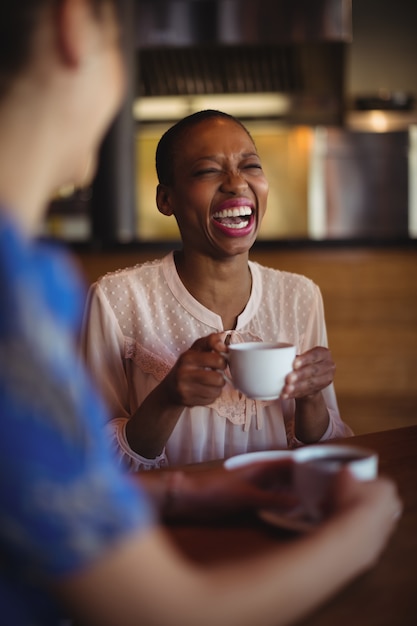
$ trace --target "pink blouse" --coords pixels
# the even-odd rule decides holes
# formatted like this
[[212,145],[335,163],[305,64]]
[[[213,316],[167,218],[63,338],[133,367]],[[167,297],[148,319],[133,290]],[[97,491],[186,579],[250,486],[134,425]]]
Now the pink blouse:
[[[155,459],[145,459],[130,449],[125,434],[126,422],[150,392],[165,377],[181,353],[188,349],[196,339],[214,332],[225,332],[221,318],[198,302],[185,288],[176,271],[172,252],[162,259],[110,273],[99,279],[90,289],[82,338],[83,352],[87,363],[106,398],[113,418],[108,427],[119,458],[133,470],[144,469],[224,458],[250,451],[300,446],[294,435],[294,416],[295,402],[291,400],[258,401],[246,398],[227,383],[220,397],[212,405],[184,409],[162,454]],[[328,346],[320,288],[306,277],[265,267],[249,261],[252,278],[252,292],[246,307],[239,317],[231,339],[232,343],[252,340],[294,342],[298,355],[315,346]],[[351,435],[353,431],[340,419],[333,384],[322,390],[331,419],[322,440]]]

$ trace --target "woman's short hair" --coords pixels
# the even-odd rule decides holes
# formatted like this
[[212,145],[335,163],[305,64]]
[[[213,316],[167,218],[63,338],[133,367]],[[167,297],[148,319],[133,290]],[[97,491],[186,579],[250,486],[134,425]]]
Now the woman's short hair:
[[185,132],[199,123],[212,118],[221,118],[231,120],[240,126],[245,131],[252,141],[253,140],[248,130],[240,120],[231,115],[221,111],[212,109],[207,109],[192,114],[183,118],[167,130],[162,136],[157,145],[155,160],[156,170],[159,183],[169,186],[174,183],[174,169],[173,164],[175,160],[176,152],[177,147]]

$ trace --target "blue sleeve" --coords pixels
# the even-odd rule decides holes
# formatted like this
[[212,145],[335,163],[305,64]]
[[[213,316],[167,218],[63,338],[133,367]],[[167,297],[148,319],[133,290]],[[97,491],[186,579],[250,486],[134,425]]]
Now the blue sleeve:
[[[9,267],[10,258],[0,257],[0,288],[7,296],[0,305],[0,546],[3,566],[13,568],[17,575],[39,581],[79,569],[100,556],[110,545],[134,530],[147,528],[155,522],[154,513],[145,495],[114,462],[103,426],[107,419],[106,410],[90,383],[87,374],[80,369],[74,346],[75,320],[82,294],[76,284],[65,280],[70,268],[53,254],[51,260],[43,254],[26,258],[23,250],[19,256],[18,243],[12,241],[9,256],[15,256]],[[78,302],[71,313],[73,299]],[[7,241],[2,251],[7,253]]]

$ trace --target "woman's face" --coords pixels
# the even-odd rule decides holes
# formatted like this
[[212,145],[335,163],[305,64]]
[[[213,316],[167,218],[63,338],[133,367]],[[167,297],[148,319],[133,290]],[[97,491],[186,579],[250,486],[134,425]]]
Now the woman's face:
[[175,215],[181,233],[184,249],[193,248],[217,258],[237,255],[248,251],[255,241],[267,205],[268,183],[263,172],[259,156],[251,139],[244,129],[234,121],[221,117],[204,120],[185,132],[177,146],[173,167],[174,182],[168,193],[169,199],[169,211]]

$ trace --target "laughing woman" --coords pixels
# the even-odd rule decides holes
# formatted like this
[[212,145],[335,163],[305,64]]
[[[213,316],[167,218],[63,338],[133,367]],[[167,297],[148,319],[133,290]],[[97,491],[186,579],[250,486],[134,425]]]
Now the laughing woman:
[[[109,403],[113,417],[109,427],[118,452],[131,469],[150,469],[168,464],[199,462],[255,450],[290,447],[351,434],[350,430],[340,419],[333,384],[334,364],[328,349],[322,300],[319,288],[306,277],[264,267],[249,260],[249,252],[256,239],[267,206],[268,186],[256,148],[249,133],[239,120],[220,111],[207,110],[188,116],[169,129],[159,142],[156,155],[158,210],[166,216],[174,215],[181,234],[182,248],[162,259],[106,275],[90,288],[83,338],[84,355]],[[252,400],[242,395],[227,383],[223,375],[226,335],[231,342],[256,341],[281,341],[296,344],[297,357],[280,399],[271,401]]]

